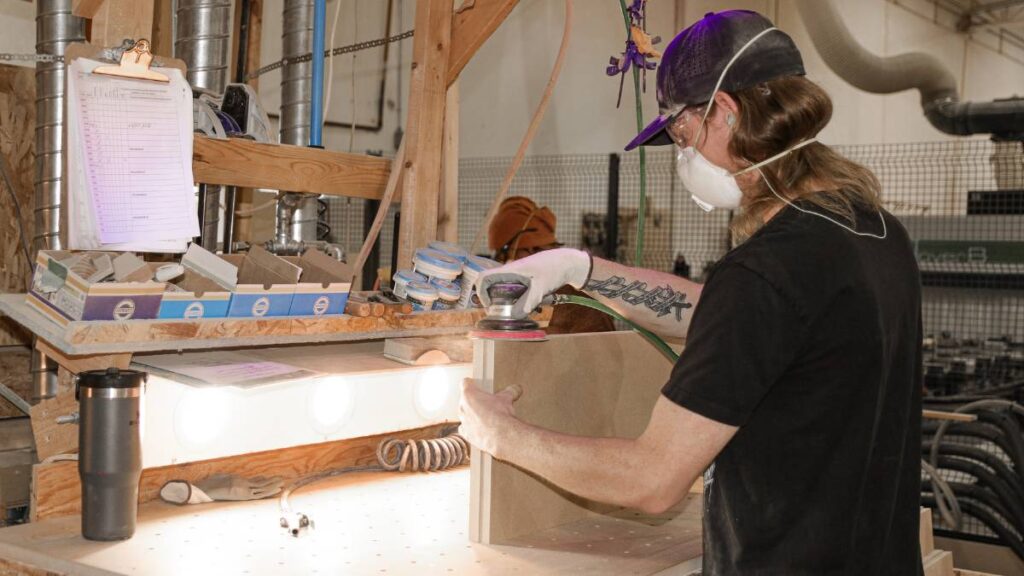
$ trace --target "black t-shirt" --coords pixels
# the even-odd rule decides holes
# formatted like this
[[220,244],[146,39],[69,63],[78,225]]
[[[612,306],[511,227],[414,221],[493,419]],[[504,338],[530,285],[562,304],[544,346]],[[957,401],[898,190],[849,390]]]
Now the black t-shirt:
[[[709,276],[691,322],[685,349],[662,393],[680,406],[739,429],[705,474],[704,515],[704,575],[915,575],[920,573],[919,524],[921,429],[921,341],[919,273],[907,233],[895,218],[883,212],[888,233],[884,240],[856,235],[822,218],[786,207],[748,240],[725,256]],[[856,230],[881,235],[883,224],[876,211],[857,213]],[[805,209],[822,213],[820,208],[800,204]]]

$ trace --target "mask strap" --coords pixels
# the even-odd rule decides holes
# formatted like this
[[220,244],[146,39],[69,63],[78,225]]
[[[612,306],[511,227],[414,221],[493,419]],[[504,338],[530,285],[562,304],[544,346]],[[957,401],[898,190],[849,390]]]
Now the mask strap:
[[733,55],[726,65],[718,79],[709,100],[708,105],[702,118],[701,123],[693,144],[695,149],[702,133],[704,125],[714,103],[714,97],[718,92],[723,81],[728,71],[740,55],[751,45],[767,33],[777,30],[774,26],[764,30],[754,36],[742,47]]
[[817,141],[817,137],[812,137],[795,145],[790,148],[779,153],[760,162],[751,165],[730,175],[734,177],[741,175],[771,163],[801,148]]
[[844,229],[857,236],[873,238],[883,240],[887,237],[887,225],[885,219],[880,210],[877,211],[882,225],[882,234],[879,235],[867,232],[859,232],[852,228],[838,221],[823,214],[813,211],[801,208],[777,193],[759,167],[753,167],[761,176],[766,185],[779,200],[791,207],[801,212],[822,218]]

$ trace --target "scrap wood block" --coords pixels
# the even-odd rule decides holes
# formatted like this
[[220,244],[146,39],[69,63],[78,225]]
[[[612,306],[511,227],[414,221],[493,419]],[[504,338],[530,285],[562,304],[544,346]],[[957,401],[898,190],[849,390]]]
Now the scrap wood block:
[[77,423],[71,424],[58,424],[56,418],[78,412],[80,407],[73,391],[67,391],[59,394],[53,398],[42,400],[30,409],[32,431],[35,442],[37,454],[40,461],[55,455],[60,454],[77,452],[79,427]]
[[[567,434],[597,437],[638,437],[646,427],[662,387],[669,377],[672,364],[637,334],[628,331],[569,335],[552,335],[547,342],[528,342],[477,340],[474,345],[474,376],[485,391],[496,392],[515,384],[524,391],[516,404],[516,414],[525,422]],[[470,539],[475,542],[497,544],[545,529],[588,518],[608,517],[622,508],[588,501],[567,493],[524,471],[474,450],[471,459],[471,502]],[[641,515],[637,521],[658,521]]]
[[920,547],[923,560],[935,550],[932,509],[925,507],[921,507],[920,511],[919,534]]
[[471,362],[473,358],[473,348],[472,341],[463,335],[453,337],[429,337],[393,338],[385,340],[384,355],[392,360],[411,365],[423,365]]
[[925,557],[923,561],[925,576],[954,576],[953,560],[951,552],[940,550],[935,550]]

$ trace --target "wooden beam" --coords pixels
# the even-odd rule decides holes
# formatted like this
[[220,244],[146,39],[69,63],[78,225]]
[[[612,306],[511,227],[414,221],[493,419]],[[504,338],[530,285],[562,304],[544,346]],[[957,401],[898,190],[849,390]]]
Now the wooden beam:
[[131,362],[132,353],[114,354],[100,354],[76,356],[68,356],[44,340],[40,338],[36,340],[36,348],[45,355],[74,375],[89,370],[105,370],[111,367],[115,367],[122,370],[128,369]]
[[[376,450],[381,441],[388,438],[402,438],[421,439],[438,437],[441,431],[451,424],[440,424],[417,429],[288,448],[143,470],[139,490],[139,504],[159,499],[159,490],[167,481],[177,479],[193,482],[215,474],[234,474],[244,477],[280,477],[287,482],[323,471],[352,466],[370,465],[376,462]],[[81,487],[76,462],[63,461],[33,466],[32,476],[31,521],[81,513]]]
[[405,172],[403,180],[403,215],[400,226],[397,268],[410,267],[413,251],[436,238],[439,190],[440,190],[444,111],[447,84],[446,79],[452,20],[452,0],[417,0],[412,68],[408,106],[409,112],[405,137],[406,153]]
[[239,138],[221,140],[197,135],[194,139],[193,152],[193,166],[194,178],[197,183],[217,184],[251,188],[266,188],[308,193],[371,199],[381,199],[390,169],[390,160],[381,158],[292,145],[261,143]]
[[[669,377],[672,364],[637,334],[626,332],[553,335],[544,343],[475,340],[474,377],[482,388],[490,392],[497,392],[513,384],[521,386],[524,392],[515,404],[516,415],[527,423],[568,434],[595,437],[638,437],[645,429],[662,387]],[[614,514],[622,508],[593,502],[571,495],[522,470],[474,449],[471,458],[471,499],[470,540],[487,544],[499,544],[524,535],[583,519]]]
[[456,81],[448,87],[446,99],[443,144],[443,171],[439,209],[437,237],[444,241],[458,243],[458,210],[459,134],[459,85]]
[[143,38],[150,39],[153,31],[154,13],[154,0],[104,0],[99,8],[92,17],[92,35],[89,42],[95,46],[107,47],[120,46],[125,38],[136,40]]
[[174,53],[173,41],[174,37],[173,22],[173,7],[175,4],[175,0],[154,0],[154,13],[153,28],[151,36],[151,52],[155,55],[169,57]]
[[931,419],[945,420],[961,422],[972,422],[977,420],[977,415],[973,414],[942,411],[924,409],[922,413],[924,418]]
[[103,4],[105,0],[73,0],[72,5],[72,15],[80,17],[90,19],[94,18]]
[[448,60],[447,77],[447,84],[451,85],[456,80],[463,69],[476,52],[500,25],[520,0],[466,0],[465,5],[459,9],[453,17],[451,32],[451,48]]

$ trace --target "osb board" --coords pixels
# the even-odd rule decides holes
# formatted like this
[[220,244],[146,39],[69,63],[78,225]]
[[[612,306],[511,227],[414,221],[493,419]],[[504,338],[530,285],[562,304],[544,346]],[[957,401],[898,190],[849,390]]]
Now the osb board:
[[[34,69],[0,64],[0,151],[7,159],[21,209],[22,221],[27,239],[31,244],[34,231],[34,172],[35,88]],[[25,290],[29,267],[22,254],[20,233],[11,197],[5,186],[0,182],[0,292],[21,292]],[[0,318],[0,346],[28,343],[27,335],[7,319]]]
[[465,468],[429,474],[361,473],[332,478],[297,491],[290,500],[293,509],[309,514],[317,526],[297,539],[286,535],[278,524],[279,513],[277,499],[178,507],[157,501],[141,506],[134,537],[115,544],[82,540],[78,516],[51,519],[0,530],[0,556],[19,560],[35,553],[42,569],[75,563],[75,574],[140,574],[158,576],[189,574],[350,574],[500,576],[516,574],[536,576],[649,574],[673,565],[686,575],[700,551],[700,498],[689,499],[670,521],[654,526],[637,524],[627,517],[567,526],[563,530],[538,533],[533,541],[520,547],[478,545],[467,542],[469,473]]
[[77,452],[79,427],[77,423],[73,424],[61,424],[56,421],[59,416],[66,416],[79,411],[79,406],[74,391],[66,391],[52,398],[42,400],[31,408],[32,431],[39,461],[42,461],[54,455]]
[[[411,430],[302,446],[143,470],[140,483],[139,502],[144,503],[158,499],[160,488],[168,481],[174,479],[194,481],[219,473],[231,473],[245,477],[278,476],[287,481],[322,471],[343,467],[368,465],[376,462],[376,449],[382,440],[388,438],[434,438],[448,425],[442,424]],[[63,461],[33,466],[32,521],[81,513],[81,490],[76,461]]]
[[[0,383],[7,386],[24,399],[30,400],[32,384],[32,380],[30,372],[30,349],[25,347],[12,346],[0,348]],[[0,398],[0,418],[22,417],[24,415],[20,410],[5,399]]]
[[[645,429],[654,405],[672,368],[671,363],[641,337],[630,332],[551,336],[547,342],[478,341],[474,353],[474,375],[486,390],[499,391],[513,384],[521,386],[524,392],[516,404],[516,414],[525,422],[563,433],[595,437],[636,437]],[[471,518],[471,538],[482,543],[502,543],[516,537],[586,518],[615,513],[621,508],[591,502],[565,492],[526,472],[475,451],[472,459],[473,487]]]
[[[65,326],[60,326],[29,306],[22,294],[1,294],[0,311],[48,342],[66,355],[75,356],[110,353],[262,346],[378,339],[390,337],[435,335],[465,333],[485,314],[481,309],[457,310],[376,317],[331,316],[317,317],[243,318],[188,320],[148,320],[72,322]],[[548,308],[533,317],[543,324],[550,319],[552,309]]]

